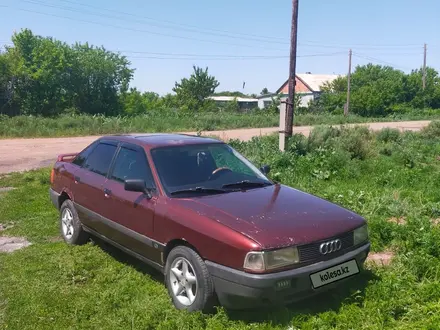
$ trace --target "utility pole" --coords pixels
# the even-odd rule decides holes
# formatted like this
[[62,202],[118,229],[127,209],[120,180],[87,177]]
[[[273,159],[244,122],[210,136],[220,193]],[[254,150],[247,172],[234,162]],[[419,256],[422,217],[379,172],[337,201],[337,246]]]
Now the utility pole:
[[350,101],[350,96],[351,78],[351,71],[352,55],[352,51],[350,48],[349,53],[349,63],[347,79],[347,100],[346,105],[344,109],[344,114],[346,117],[349,113]]
[[424,53],[423,70],[423,75],[422,80],[423,90],[425,90],[426,84],[426,65],[427,49],[427,45],[425,42],[424,47]]
[[293,132],[294,108],[296,77],[296,66],[297,44],[297,37],[298,15],[298,6],[299,0],[292,0],[292,10],[291,33],[290,58],[288,88],[287,111],[286,116],[285,129],[285,133],[287,137],[292,136]]

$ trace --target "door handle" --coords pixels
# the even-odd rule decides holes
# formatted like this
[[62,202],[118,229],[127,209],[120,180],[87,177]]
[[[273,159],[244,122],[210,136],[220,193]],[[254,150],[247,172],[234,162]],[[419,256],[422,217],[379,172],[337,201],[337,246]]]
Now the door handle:
[[108,198],[111,194],[111,190],[110,190],[106,188],[104,188],[104,193],[106,198]]
[[75,176],[74,179],[75,184],[77,184],[81,181],[80,178],[81,177]]

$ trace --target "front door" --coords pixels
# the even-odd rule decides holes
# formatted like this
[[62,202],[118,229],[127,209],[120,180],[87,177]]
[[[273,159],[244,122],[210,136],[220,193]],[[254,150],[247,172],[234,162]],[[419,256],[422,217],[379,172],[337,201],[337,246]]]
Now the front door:
[[124,190],[124,181],[127,179],[140,179],[144,180],[148,188],[155,188],[155,184],[147,158],[144,149],[138,146],[126,143],[122,144],[118,152],[108,180],[104,185],[104,189],[106,194],[106,203],[104,214],[111,222],[115,229],[113,233],[112,239],[123,246],[160,264],[161,256],[161,245],[154,240],[154,215],[157,196],[153,190],[151,199],[144,194],[139,192],[132,192]]

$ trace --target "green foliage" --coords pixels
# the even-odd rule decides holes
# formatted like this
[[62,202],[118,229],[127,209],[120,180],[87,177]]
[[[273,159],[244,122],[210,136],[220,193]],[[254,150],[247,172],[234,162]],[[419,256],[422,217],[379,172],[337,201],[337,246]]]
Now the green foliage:
[[427,67],[426,72],[426,87],[423,91],[422,79],[423,73],[422,69],[417,70],[413,70],[410,74],[405,77],[404,85],[406,93],[406,101],[411,107],[420,109],[427,108],[440,108],[440,77],[437,71],[432,68]]
[[231,113],[238,112],[240,109],[238,101],[235,99],[232,101],[227,103],[222,109],[223,111]]
[[429,125],[422,130],[422,134],[429,138],[436,138],[440,137],[440,121],[432,121]]
[[400,136],[400,132],[398,129],[392,128],[385,128],[381,130],[380,130],[377,135],[377,139],[378,141],[386,143],[391,142],[395,142],[399,140]]
[[[62,115],[56,117],[18,116],[11,117],[0,114],[0,138],[13,137],[47,137],[93,135],[126,133],[149,132],[212,131],[239,128],[264,127],[278,127],[279,123],[278,108],[275,112],[256,109],[245,113],[222,112],[209,110],[196,113],[189,110],[184,111],[177,106],[172,106],[175,101],[175,96],[170,95],[165,97],[159,98],[157,102],[148,103],[144,98],[145,92],[143,98],[147,105],[139,109],[146,112],[138,114],[118,116],[90,115],[80,114],[77,108],[68,108],[64,110]],[[325,114],[305,114],[303,115],[296,115],[294,123],[296,126],[309,125],[360,123],[368,121],[383,121],[383,118],[368,118],[351,115],[346,117],[342,115],[338,116]],[[419,119],[419,115],[413,117],[409,115],[401,118],[402,120]],[[431,118],[440,118],[440,114]],[[152,106],[151,111],[148,104]],[[389,118],[390,121],[396,118]]]
[[266,95],[270,93],[268,89],[265,87],[265,89],[264,87],[260,93],[260,95]]
[[[12,35],[13,47],[7,46],[4,52],[0,52],[0,114],[15,115],[54,116],[65,114],[103,114],[109,116],[127,115],[132,116],[148,113],[159,113],[171,111],[179,111],[183,113],[206,112],[216,112],[220,110],[216,104],[206,98],[212,95],[224,95],[242,97],[257,97],[256,94],[247,95],[237,91],[214,92],[220,83],[204,69],[194,66],[191,76],[175,83],[173,90],[175,94],[161,96],[151,92],[143,92],[129,87],[134,71],[126,57],[99,47],[78,43],[70,45],[52,38],[35,35],[28,28]],[[369,64],[357,67],[352,75],[350,112],[358,117],[373,118],[388,116],[398,120],[409,115],[421,118],[440,113],[440,77],[438,72],[432,68],[427,68],[426,89],[422,88],[422,70],[413,70],[409,75],[387,66]],[[342,116],[346,101],[347,77],[340,77],[330,83],[325,83],[321,88],[323,93],[306,107],[300,107],[300,94],[295,94],[295,115],[320,114],[328,114]],[[274,103],[264,111],[278,113],[279,97],[275,96]],[[226,110],[230,112],[238,110],[236,104],[230,104]],[[265,87],[260,94],[269,95],[269,90]]]
[[[0,113],[15,115],[14,108],[18,107],[21,114],[26,114],[50,116],[61,114],[65,108],[74,108],[83,113],[115,115],[121,111],[119,95],[127,90],[133,71],[128,67],[129,63],[125,57],[108,51],[103,48],[97,48],[84,44],[76,44],[71,46],[48,37],[35,36],[30,30],[26,29],[14,34],[12,40],[14,47],[6,47],[6,53],[0,56],[0,69],[4,75],[0,83],[3,93],[10,91],[9,103],[2,106]],[[5,88],[5,81],[11,87]]]
[[228,113],[204,112],[195,114],[189,111],[178,111],[171,109],[164,109],[158,108],[138,115],[109,117],[102,115],[86,115],[73,113],[59,116],[54,118],[27,116],[21,116],[9,117],[0,115],[0,137],[41,137],[95,135],[125,133],[152,132],[163,132],[206,131],[253,127],[278,126],[279,117],[264,112],[246,113]]
[[181,105],[185,105],[192,111],[197,111],[202,109],[206,102],[206,98],[214,93],[216,88],[220,85],[214,76],[210,76],[208,72],[208,68],[203,69],[195,66],[193,66],[193,72],[189,78],[183,78],[180,83],[176,82],[173,91],[176,93],[177,99]]
[[[351,77],[351,94],[350,111],[352,113],[367,117],[376,116],[383,116],[406,113],[418,109],[432,108],[435,109],[440,109],[440,77],[437,71],[431,68],[427,68],[426,90],[422,88],[422,70],[414,70],[411,74],[406,74],[400,71],[387,66],[369,64],[362,66],[357,66]],[[323,94],[311,104],[311,111],[318,112],[328,112],[336,114],[342,114],[346,101],[347,81],[347,77],[340,77],[329,83],[324,84],[321,88]]]

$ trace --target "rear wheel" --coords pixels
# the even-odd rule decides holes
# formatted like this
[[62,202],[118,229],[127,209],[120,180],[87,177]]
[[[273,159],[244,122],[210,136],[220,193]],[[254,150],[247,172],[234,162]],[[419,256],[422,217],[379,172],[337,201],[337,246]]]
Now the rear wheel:
[[168,256],[165,271],[165,279],[167,288],[174,305],[178,309],[185,309],[189,311],[202,311],[207,312],[211,311],[215,303],[215,297],[214,288],[211,277],[205,264],[201,257],[193,250],[184,246],[179,246],[170,251]]
[[63,202],[60,211],[60,231],[63,238],[66,243],[73,245],[79,245],[84,244],[89,240],[89,235],[83,229],[76,210],[72,201],[71,200],[67,200]]

